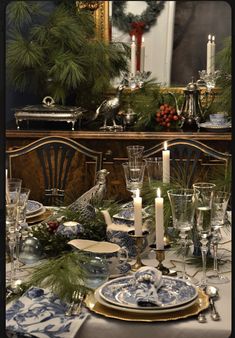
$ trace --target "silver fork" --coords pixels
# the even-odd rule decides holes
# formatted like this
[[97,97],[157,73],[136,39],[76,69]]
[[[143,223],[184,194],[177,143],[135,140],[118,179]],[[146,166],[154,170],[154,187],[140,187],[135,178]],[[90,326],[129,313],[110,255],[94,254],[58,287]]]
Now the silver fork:
[[70,305],[68,309],[65,313],[65,316],[71,316],[75,305],[79,299],[79,293],[78,291],[74,291],[72,295],[72,300]]
[[79,315],[81,313],[82,309],[83,301],[85,296],[85,292],[83,291],[79,291],[78,296],[78,300],[77,305],[73,308],[72,315]]

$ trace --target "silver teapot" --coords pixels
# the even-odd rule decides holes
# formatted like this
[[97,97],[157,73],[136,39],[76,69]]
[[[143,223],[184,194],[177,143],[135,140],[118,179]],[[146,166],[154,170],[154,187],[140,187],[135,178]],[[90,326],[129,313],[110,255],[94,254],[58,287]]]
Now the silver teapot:
[[172,92],[168,93],[173,96],[175,101],[176,108],[178,113],[182,117],[182,121],[181,128],[184,130],[196,130],[199,128],[199,124],[203,118],[207,109],[209,108],[209,106],[205,107],[205,110],[203,110],[201,102],[201,95],[202,95],[199,87],[197,83],[193,81],[193,78],[192,80],[183,91],[184,93],[184,100],[182,105],[180,109],[178,106],[177,100],[175,96]]

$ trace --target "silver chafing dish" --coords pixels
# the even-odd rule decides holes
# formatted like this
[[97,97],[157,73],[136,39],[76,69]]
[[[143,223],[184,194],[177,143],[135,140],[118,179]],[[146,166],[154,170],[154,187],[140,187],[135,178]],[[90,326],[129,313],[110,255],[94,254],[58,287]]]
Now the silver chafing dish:
[[56,105],[52,97],[46,96],[43,100],[41,105],[30,105],[20,108],[14,108],[16,121],[17,129],[20,129],[19,122],[24,120],[28,121],[32,120],[45,121],[64,121],[68,123],[72,123],[72,130],[74,130],[75,123],[79,120],[79,129],[81,123],[82,113],[86,110],[82,108],[74,106],[68,106]]

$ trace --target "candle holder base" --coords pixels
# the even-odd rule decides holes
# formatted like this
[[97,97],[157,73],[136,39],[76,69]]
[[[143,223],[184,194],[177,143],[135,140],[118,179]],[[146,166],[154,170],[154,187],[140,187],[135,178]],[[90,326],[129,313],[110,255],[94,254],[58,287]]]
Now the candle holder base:
[[129,231],[128,234],[131,238],[133,238],[135,242],[136,252],[136,261],[131,267],[131,271],[132,271],[136,272],[137,270],[145,265],[142,261],[140,255],[143,248],[143,242],[148,233],[148,231],[145,231],[141,234],[143,235],[136,235],[135,236],[134,231]]
[[163,263],[162,263],[165,259],[165,250],[157,250],[155,244],[149,246],[156,252],[156,259],[159,263],[156,267],[158,270],[162,272],[162,275],[173,276],[177,276],[177,272],[174,270],[170,269],[163,265]]

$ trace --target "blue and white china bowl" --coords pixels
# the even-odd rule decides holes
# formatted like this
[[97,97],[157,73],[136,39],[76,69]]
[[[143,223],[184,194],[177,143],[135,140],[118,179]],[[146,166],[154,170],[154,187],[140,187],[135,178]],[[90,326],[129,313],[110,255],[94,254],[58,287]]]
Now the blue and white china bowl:
[[61,223],[55,232],[69,238],[73,238],[80,235],[83,231],[84,230],[82,225],[76,222],[72,221],[67,221],[69,222],[64,222],[62,225]]
[[[167,276],[162,276],[162,284],[160,288],[156,289],[158,300],[158,305],[152,305],[144,306],[145,309],[163,309],[174,308],[188,303],[192,301],[198,297],[198,292],[195,286],[188,282],[181,279],[176,278]],[[105,283],[99,290],[99,294],[101,298],[110,303],[117,305],[121,307],[126,307],[135,309],[144,308],[138,304],[137,293],[139,286],[134,276],[127,276],[125,277],[120,277],[113,280]]]

